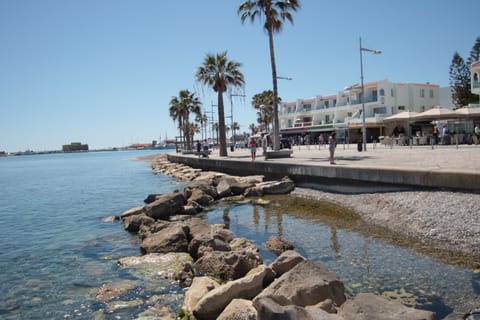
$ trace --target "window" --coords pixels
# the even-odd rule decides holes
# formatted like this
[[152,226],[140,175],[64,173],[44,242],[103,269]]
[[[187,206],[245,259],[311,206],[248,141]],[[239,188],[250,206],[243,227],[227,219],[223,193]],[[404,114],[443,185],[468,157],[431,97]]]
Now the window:
[[380,89],[380,96],[385,96],[385,90],[384,89]]
[[329,108],[329,101],[327,101],[329,100],[325,101],[324,105],[325,103],[325,108]]
[[423,98],[424,98],[425,94],[425,90],[423,88],[421,89],[420,90],[420,97]]
[[305,104],[303,107],[304,111],[310,111],[312,106],[311,104]]
[[405,106],[401,105],[403,106],[398,106],[398,110],[401,111],[399,110],[404,111],[405,110]]
[[392,87],[391,92],[391,97],[394,97],[394,90]]
[[430,98],[434,98],[434,93],[433,89],[430,89]]
[[330,116],[329,115],[325,115],[325,122],[326,124],[330,123]]

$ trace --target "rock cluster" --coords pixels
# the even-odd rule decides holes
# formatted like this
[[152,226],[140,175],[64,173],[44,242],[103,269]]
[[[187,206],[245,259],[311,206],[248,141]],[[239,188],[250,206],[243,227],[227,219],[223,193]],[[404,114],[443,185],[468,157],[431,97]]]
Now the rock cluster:
[[[293,249],[293,245],[278,237],[269,238],[267,247],[279,257],[269,265],[264,265],[258,249],[248,238],[234,238],[234,234],[223,225],[210,225],[203,220],[194,216],[206,207],[221,199],[240,201],[246,197],[268,194],[288,193],[294,189],[294,183],[288,178],[277,181],[263,182],[263,177],[236,177],[214,172],[202,172],[166,163],[157,164],[154,171],[169,174],[190,181],[183,190],[161,195],[150,195],[145,199],[146,205],[127,210],[121,216],[125,229],[133,233],[138,233],[142,241],[140,247],[145,256],[124,258],[117,263],[123,268],[136,268],[140,265],[169,265],[168,271],[163,271],[164,276],[178,281],[181,285],[189,287],[185,294],[184,303],[179,315],[184,319],[321,319],[329,320],[374,319],[435,319],[434,313],[412,309],[371,294],[361,294],[350,300],[346,299],[343,283],[333,274],[319,265],[307,260]],[[105,290],[105,294],[115,290]]]

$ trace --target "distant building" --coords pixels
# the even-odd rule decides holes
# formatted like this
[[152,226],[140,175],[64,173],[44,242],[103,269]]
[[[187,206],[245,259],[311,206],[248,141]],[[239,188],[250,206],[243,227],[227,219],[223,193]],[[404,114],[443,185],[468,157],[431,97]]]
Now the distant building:
[[[352,142],[361,138],[362,118],[362,88],[360,84],[355,84],[333,94],[298,100],[291,102],[282,102],[279,111],[280,133],[286,137],[301,135],[309,135],[314,138],[323,132],[340,131],[348,131]],[[405,111],[424,112],[440,104],[439,86],[431,83],[396,83],[386,80],[364,83],[365,101],[365,118],[368,140],[377,139],[385,134],[385,126],[383,119],[389,116]]]
[[65,152],[86,151],[90,150],[89,149],[88,144],[83,144],[79,142],[72,142],[71,144],[62,146],[62,151]]

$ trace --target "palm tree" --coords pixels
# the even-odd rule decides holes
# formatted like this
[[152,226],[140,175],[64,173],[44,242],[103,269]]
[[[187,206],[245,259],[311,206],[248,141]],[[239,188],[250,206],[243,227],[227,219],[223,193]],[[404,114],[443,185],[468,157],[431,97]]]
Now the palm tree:
[[258,129],[254,123],[252,123],[248,126],[250,127],[248,127],[252,134],[253,135],[257,133]]
[[212,87],[217,94],[218,98],[217,107],[218,105],[219,127],[220,151],[220,156],[227,156],[226,134],[223,93],[232,87],[238,87],[243,88],[244,84],[244,76],[239,70],[241,63],[228,60],[226,51],[216,55],[207,54],[202,65],[198,69],[196,73],[196,80],[206,85]]
[[[274,98],[274,93],[270,90],[266,90],[261,93],[255,94],[252,98],[252,105],[255,109],[259,110],[257,113],[258,118],[256,119],[259,123],[261,128],[263,127],[265,131],[268,131],[271,123],[273,126],[274,114],[273,104]],[[277,96],[277,101],[281,103],[281,98]]]
[[235,134],[237,129],[238,131],[240,128],[239,124],[237,122],[233,122],[231,126],[232,133],[233,133],[232,137],[233,137],[232,139],[234,144],[235,144],[236,138]]
[[208,120],[208,118],[206,114],[201,114],[200,112],[200,114],[196,116],[196,121],[199,122],[200,122],[202,136],[202,140],[206,139],[207,135],[206,128]]
[[293,24],[293,18],[290,11],[297,11],[300,7],[299,0],[287,0],[283,1],[269,0],[248,0],[240,5],[236,12],[241,16],[242,24],[249,18],[252,23],[254,22],[256,18],[265,20],[264,27],[268,34],[272,74],[274,102],[273,100],[274,126],[274,150],[278,151],[280,147],[279,135],[278,102],[277,73],[275,59],[273,34],[281,31],[284,21],[287,20]]
[[201,103],[194,93],[192,93],[188,90],[180,90],[178,97],[172,97],[170,104],[170,115],[174,121],[178,119],[179,124],[180,136],[183,144],[185,141],[187,149],[191,149],[191,137],[189,133],[189,119],[191,112],[198,116],[201,112]]

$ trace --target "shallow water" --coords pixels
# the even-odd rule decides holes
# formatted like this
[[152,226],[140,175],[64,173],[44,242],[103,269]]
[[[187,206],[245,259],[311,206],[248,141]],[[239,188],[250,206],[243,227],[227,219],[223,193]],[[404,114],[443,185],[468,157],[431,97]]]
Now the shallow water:
[[[140,254],[138,238],[124,231],[120,223],[103,223],[101,218],[111,215],[119,215],[122,211],[141,204],[149,193],[166,193],[183,187],[184,183],[162,175],[153,175],[147,162],[129,161],[133,157],[150,154],[144,152],[115,152],[29,156],[0,159],[0,319],[7,319],[133,319],[154,304],[160,303],[176,311],[183,301],[183,290],[174,284],[161,278],[144,279],[116,266],[118,258]],[[275,257],[262,246],[271,235],[281,235],[294,244],[304,256],[321,264],[344,281],[349,295],[367,291],[385,295],[409,305],[436,311],[442,317],[450,312],[452,307],[480,294],[480,278],[467,263],[446,260],[436,252],[432,255],[417,249],[411,241],[365,225],[356,215],[329,204],[288,197],[272,197],[270,206],[220,204],[203,215],[211,223],[228,223],[235,236],[253,239],[261,249],[264,260],[270,263]],[[125,283],[132,289],[118,299],[128,301],[142,300],[147,303],[113,312],[102,312],[110,305],[94,298],[98,288],[104,283]]]

